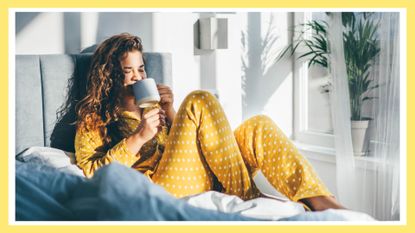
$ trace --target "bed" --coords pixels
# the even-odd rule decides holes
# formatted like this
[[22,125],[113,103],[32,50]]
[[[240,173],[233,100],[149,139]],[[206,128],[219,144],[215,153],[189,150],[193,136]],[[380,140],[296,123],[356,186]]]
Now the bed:
[[[70,55],[17,55],[15,62],[16,71],[15,90],[16,115],[15,120],[15,172],[16,182],[15,199],[16,221],[94,221],[98,220],[177,221],[343,221],[374,221],[371,217],[363,213],[346,210],[329,210],[318,212],[306,212],[300,204],[289,201],[280,195],[266,192],[267,182],[265,178],[258,175],[254,180],[270,198],[263,197],[248,201],[243,201],[237,197],[213,191],[203,193],[185,198],[177,199],[167,193],[163,188],[152,183],[139,172],[115,162],[98,170],[92,179],[85,178],[82,172],[74,163],[74,144],[75,127],[69,123],[74,121],[76,115],[71,111],[58,120],[56,114],[68,94],[74,101],[84,95],[86,75],[90,62],[91,53]],[[172,61],[170,53],[144,53],[147,75],[166,85],[172,85]],[[71,83],[72,89],[66,88]]]

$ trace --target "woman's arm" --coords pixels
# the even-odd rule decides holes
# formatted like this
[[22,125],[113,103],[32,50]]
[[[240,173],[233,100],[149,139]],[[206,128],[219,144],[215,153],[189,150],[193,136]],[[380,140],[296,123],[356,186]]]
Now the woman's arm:
[[103,151],[104,140],[101,135],[98,129],[96,130],[88,130],[85,128],[79,128],[76,133],[75,140],[75,152],[76,162],[78,166],[82,169],[86,177],[92,177],[96,170],[114,161],[117,161],[123,164],[128,166],[132,166],[139,158],[139,154],[130,152],[127,146],[127,138],[122,139],[119,143],[107,151]]
[[140,157],[139,152],[143,144],[153,138],[159,130],[159,126],[165,123],[165,115],[163,110],[157,109],[153,109],[144,115],[136,131],[130,136],[121,140],[119,143],[106,152],[102,150],[104,143],[104,139],[100,134],[99,129],[93,130],[88,130],[85,128],[79,128],[76,133],[75,140],[75,153],[77,164],[83,171],[87,177],[92,177],[95,171],[99,168],[110,163],[115,160],[127,166],[132,166]]

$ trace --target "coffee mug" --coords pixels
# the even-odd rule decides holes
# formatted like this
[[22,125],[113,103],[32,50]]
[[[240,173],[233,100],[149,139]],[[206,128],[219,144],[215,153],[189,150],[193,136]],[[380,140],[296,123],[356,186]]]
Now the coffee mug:
[[135,98],[136,98],[137,104],[140,108],[146,108],[151,107],[155,105],[160,101],[160,97],[156,84],[155,80],[151,78],[145,78],[147,79],[140,80],[133,84],[133,90]]

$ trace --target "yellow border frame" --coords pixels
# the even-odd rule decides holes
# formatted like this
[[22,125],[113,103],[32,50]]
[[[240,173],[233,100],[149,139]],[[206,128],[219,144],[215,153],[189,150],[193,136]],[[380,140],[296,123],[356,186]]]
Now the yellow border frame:
[[[414,164],[414,156],[409,156],[415,153],[415,144],[410,143],[415,137],[415,130],[413,121],[408,121],[414,117],[414,107],[411,101],[414,97],[415,92],[410,92],[411,88],[415,88],[414,79],[409,77],[415,77],[415,67],[409,63],[415,61],[415,3],[411,0],[288,0],[276,0],[272,1],[260,0],[253,1],[221,0],[200,1],[191,3],[184,0],[151,0],[145,1],[129,0],[36,0],[0,0],[0,56],[0,97],[1,109],[8,109],[8,8],[15,8],[169,8],[293,8],[406,8],[407,14],[407,124],[407,197],[414,197],[414,185],[415,169],[409,169],[408,164]],[[360,230],[367,232],[414,232],[414,200],[407,198],[407,225],[403,226],[348,226],[346,221],[345,225],[329,226],[249,226],[245,225],[237,226],[219,226],[215,225],[199,226],[12,226],[8,224],[8,131],[8,114],[1,114],[1,134],[0,146],[3,158],[7,158],[0,163],[0,182],[1,186],[0,199],[1,207],[0,232],[40,232],[44,233],[57,231],[62,232],[96,231],[103,232],[125,232],[129,231],[142,232],[215,232],[220,231],[255,232],[307,232],[311,231],[320,232],[355,232]]]

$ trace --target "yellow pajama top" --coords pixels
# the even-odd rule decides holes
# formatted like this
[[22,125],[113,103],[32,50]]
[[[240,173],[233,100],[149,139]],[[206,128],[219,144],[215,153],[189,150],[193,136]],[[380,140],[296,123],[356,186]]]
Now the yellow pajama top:
[[121,133],[123,139],[117,144],[110,149],[106,151],[103,149],[104,139],[98,130],[88,130],[84,128],[78,128],[75,137],[75,149],[76,163],[83,171],[86,177],[92,177],[95,171],[101,167],[115,161],[131,167],[141,172],[150,178],[154,172],[161,157],[164,146],[167,136],[167,131],[166,126],[151,140],[144,144],[138,153],[136,154],[131,153],[127,147],[126,140],[136,129],[139,125],[140,121],[135,115],[127,111],[123,111],[116,126]]

